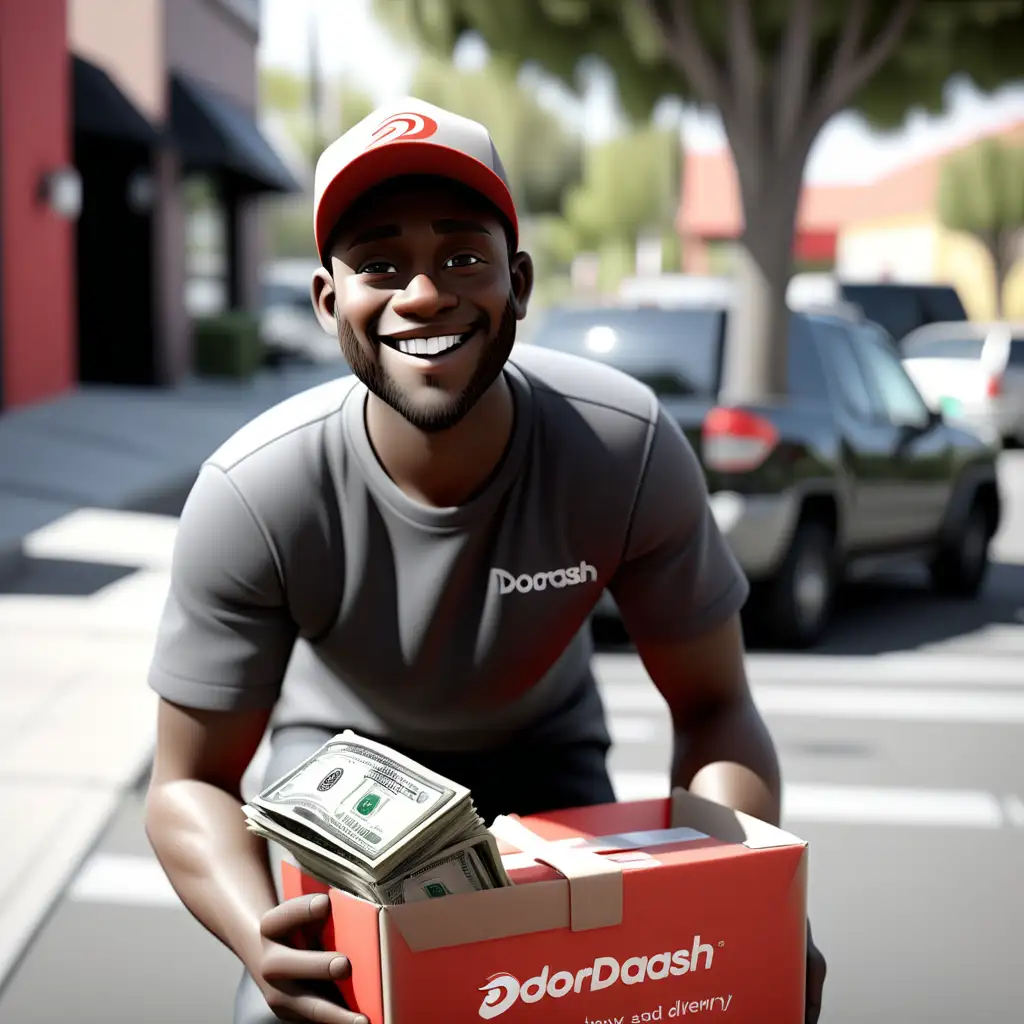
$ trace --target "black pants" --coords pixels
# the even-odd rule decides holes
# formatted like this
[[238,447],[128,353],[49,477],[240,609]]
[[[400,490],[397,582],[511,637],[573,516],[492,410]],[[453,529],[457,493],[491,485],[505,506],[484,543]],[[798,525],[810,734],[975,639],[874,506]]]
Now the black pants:
[[[406,750],[387,740],[387,745],[446,777],[470,789],[478,812],[488,825],[499,814],[527,815],[565,808],[613,802],[615,797],[606,764],[607,748],[606,744],[584,743],[539,747],[521,743],[482,753],[435,753]],[[267,784],[285,774],[308,757],[336,733],[317,729],[293,727],[276,733],[265,779]],[[234,1024],[276,1024],[278,1019],[270,1011],[250,975],[245,971],[236,995]]]

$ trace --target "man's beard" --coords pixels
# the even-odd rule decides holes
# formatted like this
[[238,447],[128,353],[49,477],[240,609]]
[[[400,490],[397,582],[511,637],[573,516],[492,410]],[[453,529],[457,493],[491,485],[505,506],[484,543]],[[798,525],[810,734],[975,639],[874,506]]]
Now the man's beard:
[[[517,328],[517,321],[511,300],[506,307],[496,333],[485,342],[478,364],[465,388],[443,408],[418,409],[403,389],[388,373],[379,359],[379,349],[376,359],[367,353],[347,321],[342,321],[335,310],[339,342],[343,355],[352,371],[372,393],[392,408],[417,429],[425,433],[436,433],[452,428],[464,418],[491,386],[502,371],[514,346]],[[477,328],[487,336],[490,331],[489,319]]]

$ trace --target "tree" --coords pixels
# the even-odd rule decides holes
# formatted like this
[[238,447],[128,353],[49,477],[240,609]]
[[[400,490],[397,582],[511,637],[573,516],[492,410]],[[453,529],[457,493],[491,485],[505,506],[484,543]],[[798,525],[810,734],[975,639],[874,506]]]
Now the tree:
[[1016,247],[1024,227],[1024,146],[1009,144],[996,139],[983,139],[947,158],[942,168],[938,199],[940,219],[946,228],[971,234],[984,245],[992,261],[996,317],[1004,318],[1004,285],[1014,261]]
[[678,131],[646,127],[588,148],[584,160],[583,181],[568,192],[564,207],[565,215],[584,246],[597,248],[602,242],[612,239],[634,243],[641,234],[660,230],[673,219],[678,203],[681,172],[681,143]]
[[307,76],[299,75],[282,68],[266,67],[260,70],[259,82],[260,104],[263,111],[280,119],[291,136],[313,163],[319,154],[323,140],[316,137],[320,132],[330,141],[371,113],[375,106],[373,100],[359,88],[344,80],[329,80],[323,84],[321,108],[318,113],[322,118],[319,124],[314,123],[314,82]]
[[736,270],[740,299],[730,320],[725,381],[726,396],[742,402],[785,393],[787,322],[785,295],[793,264],[793,233],[806,160],[822,127],[837,112],[852,105],[864,111],[876,126],[896,126],[912,106],[940,110],[944,85],[954,73],[966,73],[985,90],[1018,76],[1024,44],[1024,0],[607,0],[378,0],[378,11],[441,53],[450,53],[464,32],[477,31],[492,51],[515,65],[539,64],[572,87],[582,58],[599,56],[615,74],[624,108],[633,116],[646,117],[660,97],[675,96],[717,108],[735,160],[744,217]]
[[411,87],[413,94],[423,100],[486,124],[490,130],[502,159],[517,201],[528,214],[542,214],[559,211],[565,189],[580,178],[582,158],[582,140],[564,127],[558,118],[540,105],[532,94],[518,83],[516,76],[501,64],[492,63],[478,70],[459,70],[448,61],[425,53]]

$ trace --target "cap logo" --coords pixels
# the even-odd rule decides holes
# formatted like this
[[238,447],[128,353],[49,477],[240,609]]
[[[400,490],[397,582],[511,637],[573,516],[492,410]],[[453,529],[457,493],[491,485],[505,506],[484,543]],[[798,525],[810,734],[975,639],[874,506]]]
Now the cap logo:
[[391,115],[377,127],[372,134],[368,149],[375,146],[400,140],[422,140],[434,135],[438,129],[437,122],[428,116],[410,112],[405,112]]

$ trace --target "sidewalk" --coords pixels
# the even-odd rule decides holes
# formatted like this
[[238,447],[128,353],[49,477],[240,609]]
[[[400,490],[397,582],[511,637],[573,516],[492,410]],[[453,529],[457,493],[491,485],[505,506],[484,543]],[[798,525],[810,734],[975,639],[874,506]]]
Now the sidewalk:
[[337,374],[321,366],[267,373],[247,386],[197,380],[167,392],[92,387],[41,405],[0,415],[0,813],[6,825],[0,851],[0,986],[129,787],[149,765],[156,698],[144,682],[163,598],[177,515],[203,459],[236,429],[271,405]]
[[36,406],[0,413],[0,577],[19,567],[21,538],[82,506],[177,514],[203,458],[252,416],[289,396],[337,375],[333,367],[288,368],[264,373],[247,385],[194,379],[174,389],[155,390],[90,387]]

